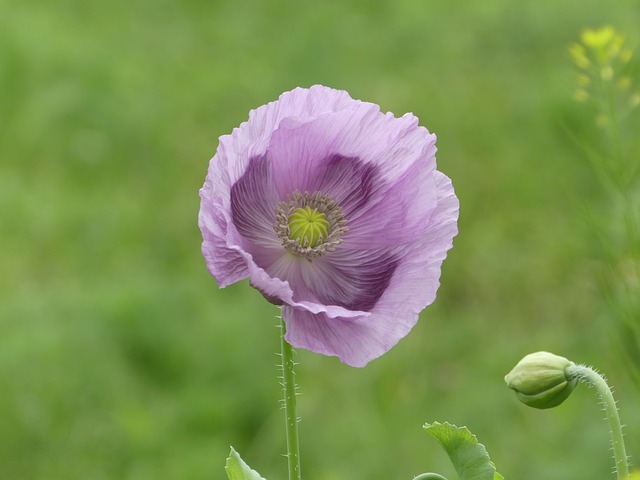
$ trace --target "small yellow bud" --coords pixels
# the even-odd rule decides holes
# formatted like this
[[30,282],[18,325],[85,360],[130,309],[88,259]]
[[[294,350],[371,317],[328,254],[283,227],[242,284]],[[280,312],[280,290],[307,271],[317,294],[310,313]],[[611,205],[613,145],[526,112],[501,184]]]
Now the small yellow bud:
[[584,44],[589,47],[595,49],[600,49],[605,47],[614,38],[615,34],[615,30],[610,26],[606,26],[596,30],[587,29],[582,32],[581,39]]
[[516,392],[516,397],[523,403],[534,408],[543,409],[551,408],[559,405],[571,394],[577,383],[577,379],[568,380],[565,372],[565,368],[576,365],[567,359],[547,352],[537,352],[526,356],[504,377],[508,387]]
[[613,78],[614,74],[613,68],[609,65],[606,65],[606,66],[602,68],[600,73],[603,81],[609,81]]
[[604,128],[609,124],[609,120],[608,117],[604,114],[598,114],[596,117],[595,122],[597,127]]
[[579,68],[585,69],[589,67],[590,62],[586,55],[586,51],[582,45],[576,43],[570,47],[569,52],[574,61]]
[[591,80],[589,76],[588,75],[580,74],[582,75],[578,75],[577,80],[578,85],[582,87],[588,86],[590,84]]
[[623,76],[617,81],[617,85],[619,89],[623,91],[627,89],[631,86],[631,78],[628,76]]
[[588,92],[582,89],[580,89],[575,92],[574,96],[575,100],[582,103],[582,102],[586,102],[588,100],[589,96]]

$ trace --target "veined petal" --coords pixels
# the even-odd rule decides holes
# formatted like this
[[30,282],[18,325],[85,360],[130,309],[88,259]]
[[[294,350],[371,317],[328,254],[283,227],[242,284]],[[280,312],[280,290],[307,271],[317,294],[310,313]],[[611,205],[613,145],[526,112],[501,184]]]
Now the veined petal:
[[235,225],[241,235],[252,243],[265,244],[271,246],[280,244],[274,230],[276,209],[279,202],[278,196],[273,183],[270,162],[266,156],[252,158],[244,174],[230,189],[232,219]]
[[341,306],[350,310],[371,311],[388,286],[400,260],[392,250],[371,250],[356,252],[349,252],[339,249],[311,263],[302,264],[301,274],[303,283],[309,291],[315,292],[320,302],[325,304]]
[[343,236],[343,250],[363,250],[394,247],[418,241],[430,227],[430,218],[437,205],[437,190],[434,179],[435,165],[434,159],[427,157],[417,161],[395,182],[385,182],[374,188],[367,204],[353,212],[348,218],[349,231]]
[[296,119],[301,122],[311,120],[324,113],[341,111],[353,108],[354,101],[346,91],[336,90],[319,85],[315,85],[308,89],[298,88],[282,94],[277,101],[272,102],[250,111],[248,121],[244,122],[229,135],[219,137],[219,148],[217,154],[220,158],[215,159],[214,165],[219,165],[228,177],[227,183],[232,184],[243,175],[250,158],[264,155],[272,135],[283,120]]
[[229,219],[224,215],[224,210],[212,195],[212,185],[206,184],[200,191],[201,199],[201,206],[198,217],[198,223],[203,236],[202,253],[205,258],[208,270],[222,288],[248,277],[248,270],[243,258],[234,249],[230,248],[227,239],[228,235]]
[[291,287],[290,280],[284,280],[267,272],[256,264],[248,253],[238,249],[238,252],[245,258],[249,272],[249,276],[252,286],[257,289],[268,299],[280,299],[284,304],[304,310],[314,314],[323,314],[330,318],[340,317],[345,318],[361,317],[366,318],[371,314],[364,311],[350,310],[338,305],[327,305],[309,298],[301,298],[295,294]]
[[430,219],[430,227],[419,241],[406,247],[404,259],[398,266],[385,292],[376,305],[375,311],[385,315],[401,314],[409,315],[413,313],[417,314],[434,301],[439,284],[442,263],[453,244],[453,239],[457,233],[457,222],[459,211],[459,202],[454,192],[450,179],[440,172],[435,172],[435,178],[438,195],[438,204]]
[[284,119],[273,133],[268,148],[273,164],[276,187],[282,198],[294,190],[314,192],[320,187],[317,173],[330,160],[338,157],[355,159],[375,169],[376,174],[386,181],[395,182],[417,161],[427,161],[426,168],[435,170],[435,136],[417,125],[417,119],[409,114],[397,119],[391,114],[381,115],[378,105],[354,100],[353,109],[337,112],[325,113],[312,120],[296,118]]
[[[371,310],[368,318],[357,317],[349,318],[329,318],[325,315],[294,307],[283,307],[283,317],[287,323],[287,339],[293,346],[332,356],[338,356],[342,362],[352,366],[361,367],[389,350],[415,326],[421,311],[434,301],[439,284],[442,263],[452,245],[452,239],[457,233],[457,223],[459,204],[450,181],[445,175],[437,171],[435,177],[438,196],[438,204],[431,217],[432,227],[421,241],[406,248],[383,293]],[[345,270],[355,265],[344,264]]]
[[[357,109],[347,112],[324,114],[312,121],[301,122],[296,119],[281,122],[279,129],[274,132],[268,150],[273,163],[275,185],[282,199],[295,190],[312,193],[318,191],[330,196],[341,205],[350,230],[344,237],[344,248],[357,249],[370,247],[379,248],[415,241],[429,225],[429,217],[436,204],[436,196],[433,174],[436,170],[434,136],[415,124],[410,115],[398,119],[381,113],[376,105],[360,102]],[[365,137],[370,140],[355,148],[356,141],[343,146],[345,136],[376,123],[376,129]],[[393,161],[381,162],[379,158],[391,155],[393,151]]]
[[248,277],[248,270],[245,262],[241,255],[236,251],[228,247],[225,242],[223,237],[215,234],[206,227],[201,227],[203,235],[202,252],[206,262],[209,272],[216,280],[220,289],[244,279]]
[[285,339],[296,348],[303,348],[329,356],[337,356],[344,363],[354,367],[363,367],[370,361],[384,354],[398,342],[397,330],[404,331],[411,328],[402,324],[408,320],[412,327],[417,320],[417,314],[415,319],[405,319],[384,318],[379,315],[373,314],[368,317],[343,318],[339,317],[330,318],[324,314],[314,314],[305,310],[285,305],[282,310],[282,315],[286,325],[286,334]]

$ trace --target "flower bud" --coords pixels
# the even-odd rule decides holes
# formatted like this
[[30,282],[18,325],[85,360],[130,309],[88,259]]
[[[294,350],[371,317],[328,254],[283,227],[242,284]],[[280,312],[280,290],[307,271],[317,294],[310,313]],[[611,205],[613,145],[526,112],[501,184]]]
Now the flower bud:
[[523,403],[534,408],[543,409],[551,408],[561,404],[571,393],[577,384],[577,379],[568,379],[565,373],[566,368],[575,364],[567,359],[547,352],[537,352],[526,356],[504,377],[508,387],[514,390],[518,399]]

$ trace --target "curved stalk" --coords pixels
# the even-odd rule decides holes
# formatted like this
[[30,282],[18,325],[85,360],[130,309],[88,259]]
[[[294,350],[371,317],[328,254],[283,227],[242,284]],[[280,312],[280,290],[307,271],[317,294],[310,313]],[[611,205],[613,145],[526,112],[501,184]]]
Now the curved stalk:
[[589,384],[594,387],[601,401],[609,426],[611,438],[612,448],[614,454],[615,468],[618,480],[626,480],[629,475],[628,463],[621,425],[615,401],[610,388],[606,382],[604,377],[591,368],[583,365],[574,365],[566,368],[565,372],[568,378],[576,378]]

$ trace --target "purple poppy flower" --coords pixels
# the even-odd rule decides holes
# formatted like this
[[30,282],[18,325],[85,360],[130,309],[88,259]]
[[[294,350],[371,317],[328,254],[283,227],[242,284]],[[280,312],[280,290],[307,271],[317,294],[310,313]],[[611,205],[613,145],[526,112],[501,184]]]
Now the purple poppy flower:
[[250,112],[248,121],[220,139],[217,152],[211,161],[201,196],[199,223],[203,236],[202,249],[208,268],[221,288],[245,278],[270,301],[281,306],[286,328],[286,340],[295,347],[338,357],[346,364],[360,367],[388,351],[416,325],[420,311],[435,300],[441,265],[456,233],[459,205],[450,180],[436,169],[435,136],[419,125],[416,117],[409,113],[400,118],[381,113],[378,105],[351,99],[347,92],[316,85],[308,89],[299,88],[281,95],[279,99]]

